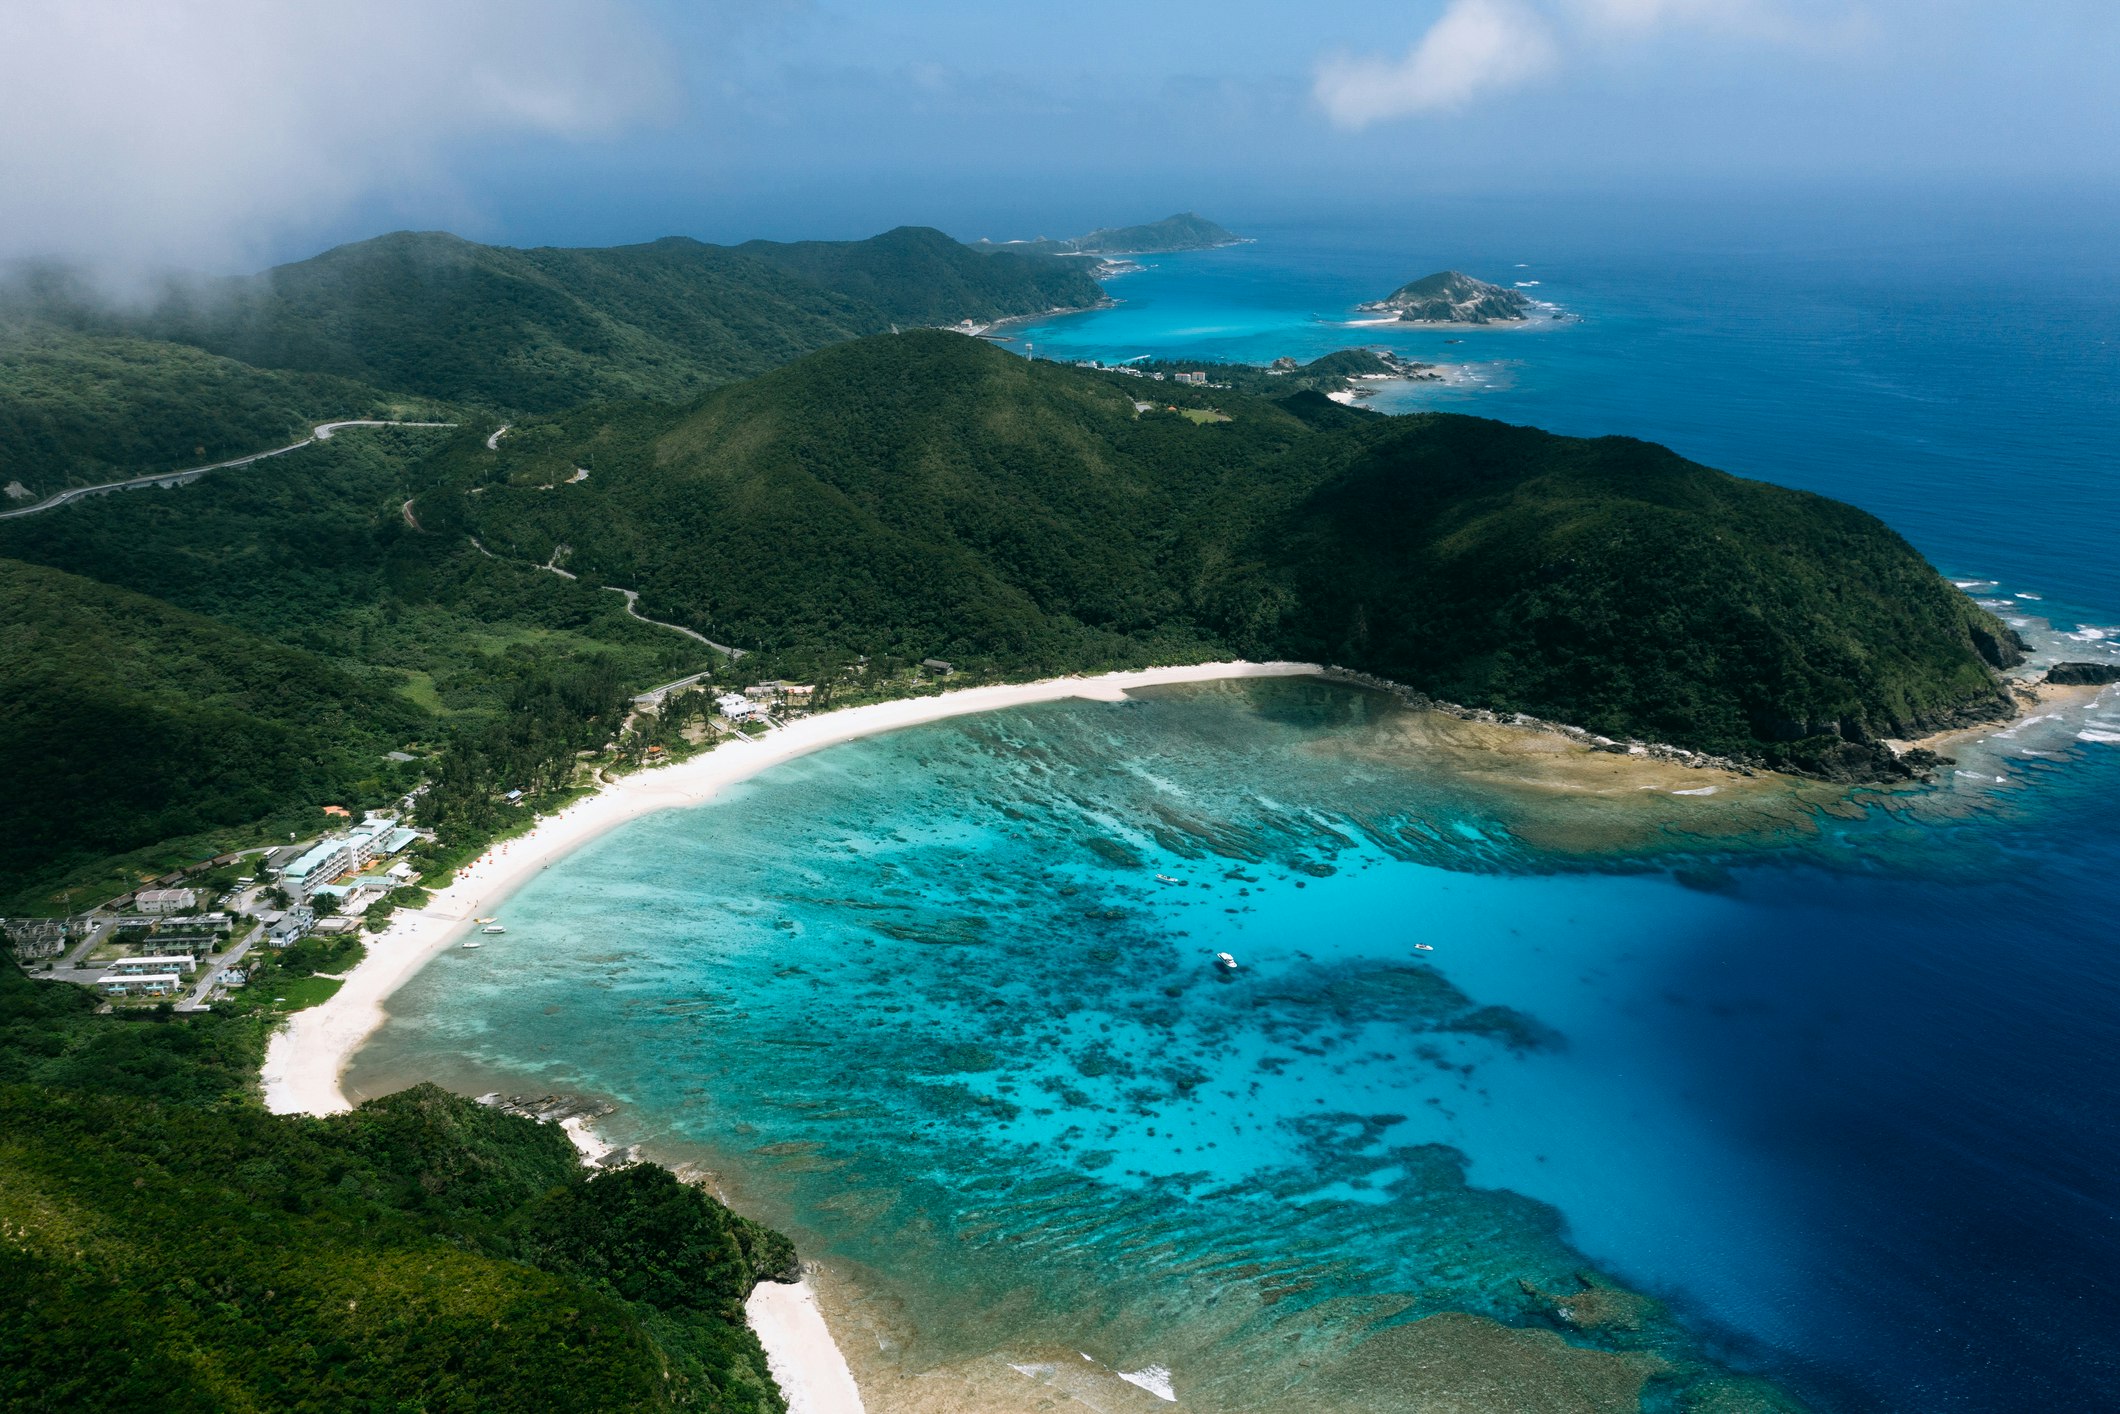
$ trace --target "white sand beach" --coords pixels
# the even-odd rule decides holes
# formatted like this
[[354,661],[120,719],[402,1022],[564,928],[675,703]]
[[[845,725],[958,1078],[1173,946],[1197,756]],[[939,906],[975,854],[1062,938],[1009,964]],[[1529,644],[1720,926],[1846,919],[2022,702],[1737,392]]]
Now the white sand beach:
[[795,1283],[761,1282],[746,1301],[746,1316],[766,1353],[769,1369],[786,1399],[790,1414],[864,1414],[864,1404],[854,1377],[821,1312],[809,1281]]
[[[1233,662],[1181,666],[970,689],[837,711],[803,719],[754,739],[736,739],[691,760],[637,772],[539,822],[532,831],[504,842],[464,869],[421,910],[401,910],[331,999],[293,1015],[270,1043],[261,1075],[267,1107],[274,1113],[334,1114],[353,1107],[340,1082],[353,1055],[386,1019],[385,1003],[393,992],[538,871],[619,824],[657,810],[704,803],[725,787],[799,755],[858,738],[960,715],[1068,698],[1120,701],[1130,688],[1199,681],[1309,675],[1322,670],[1314,664]],[[863,1409],[858,1389],[807,1284],[767,1284],[755,1291],[747,1310],[795,1414],[840,1414]],[[570,1134],[592,1162],[599,1144],[586,1129],[570,1128]]]

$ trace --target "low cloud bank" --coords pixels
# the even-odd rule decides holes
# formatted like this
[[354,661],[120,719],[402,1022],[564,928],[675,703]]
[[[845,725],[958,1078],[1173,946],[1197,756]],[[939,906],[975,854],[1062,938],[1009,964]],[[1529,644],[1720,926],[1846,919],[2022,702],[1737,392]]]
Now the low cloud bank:
[[283,4],[270,0],[192,0],[180,6],[125,0],[15,0],[0,12],[0,259],[55,258],[121,271],[171,265],[222,266],[245,261],[287,235],[324,228],[358,204],[402,195],[447,204],[451,161],[470,146],[520,137],[603,138],[668,111],[676,94],[673,74],[646,24],[626,4],[583,0],[344,0],[332,5]]

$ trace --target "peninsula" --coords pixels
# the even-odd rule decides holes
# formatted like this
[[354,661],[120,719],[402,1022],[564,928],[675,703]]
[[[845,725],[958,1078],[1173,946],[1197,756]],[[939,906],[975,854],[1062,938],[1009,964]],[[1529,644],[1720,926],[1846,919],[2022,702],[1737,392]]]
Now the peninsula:
[[1529,316],[1530,302],[1515,290],[1485,282],[1458,271],[1444,271],[1405,284],[1381,300],[1357,306],[1361,313],[1392,313],[1402,322],[1438,324],[1486,324],[1525,321]]
[[1098,229],[1081,236],[1063,239],[1039,238],[1006,242],[980,241],[974,247],[983,251],[1082,256],[1120,256],[1175,253],[1244,243],[1246,239],[1195,213],[1186,212],[1141,225]]

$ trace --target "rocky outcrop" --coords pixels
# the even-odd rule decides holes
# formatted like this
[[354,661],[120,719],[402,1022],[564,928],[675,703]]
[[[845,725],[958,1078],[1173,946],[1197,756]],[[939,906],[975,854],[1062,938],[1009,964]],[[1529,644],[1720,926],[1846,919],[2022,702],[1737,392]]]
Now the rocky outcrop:
[[2048,669],[2044,680],[2047,684],[2072,686],[2083,685],[2103,685],[2120,682],[2120,664],[2083,662],[2059,662]]
[[1382,300],[1357,307],[1364,312],[1394,312],[1402,322],[1453,324],[1485,324],[1497,322],[1519,322],[1527,319],[1531,303],[1517,291],[1475,279],[1458,271],[1445,271],[1408,283]]

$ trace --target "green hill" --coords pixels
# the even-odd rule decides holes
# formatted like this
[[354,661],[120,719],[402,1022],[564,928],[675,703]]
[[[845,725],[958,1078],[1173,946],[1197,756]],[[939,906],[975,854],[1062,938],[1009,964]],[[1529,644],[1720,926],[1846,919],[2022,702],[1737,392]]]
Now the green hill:
[[548,412],[603,398],[687,399],[707,387],[756,374],[824,345],[902,324],[945,323],[1092,305],[1102,297],[1095,283],[1075,263],[1026,255],[996,263],[930,229],[901,228],[866,241],[716,246],[682,238],[604,249],[516,249],[481,245],[441,233],[398,233],[344,246],[249,278],[172,282],[144,312],[106,307],[58,273],[17,282],[4,301],[16,320],[191,346],[258,369],[324,374],[382,389],[513,411]]
[[[1380,673],[1449,699],[1821,771],[1871,770],[1888,759],[1872,742],[1998,704],[1993,668],[2011,659],[2008,631],[1935,574],[1904,541],[1867,514],[1820,497],[1730,477],[1628,438],[1583,441],[1447,414],[1378,419],[1306,395],[1283,402],[1216,393],[1221,422],[1135,409],[1138,380],[1017,359],[975,340],[925,331],[846,344],[708,397],[692,410],[617,422],[592,410],[554,424],[544,456],[594,469],[591,480],[550,493],[508,484],[511,452],[458,469],[459,485],[488,484],[458,504],[489,540],[536,559],[565,542],[577,571],[640,587],[653,610],[741,644],[829,643],[848,652],[932,655],[1026,672],[1227,653],[1318,658]],[[1210,395],[1158,385],[1157,399],[1206,410]]]
[[128,336],[87,335],[55,326],[0,325],[0,487],[16,483],[30,496],[10,495],[5,503],[40,497],[70,485],[92,484],[224,460],[301,439],[317,421],[369,417],[443,421],[448,412],[428,400],[387,395],[350,379],[323,374],[273,372],[187,346]]
[[651,1164],[586,1175],[563,1132],[421,1086],[327,1120],[267,1116],[252,1095],[265,1033],[251,1018],[216,1014],[99,1016],[87,990],[28,980],[11,960],[0,958],[0,1280],[0,1404],[11,1410],[705,1410],[775,1414],[786,1408],[741,1310],[756,1281],[793,1275],[790,1244]]

